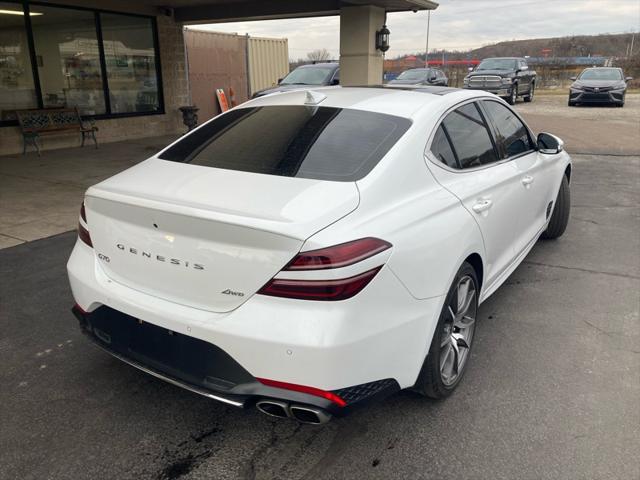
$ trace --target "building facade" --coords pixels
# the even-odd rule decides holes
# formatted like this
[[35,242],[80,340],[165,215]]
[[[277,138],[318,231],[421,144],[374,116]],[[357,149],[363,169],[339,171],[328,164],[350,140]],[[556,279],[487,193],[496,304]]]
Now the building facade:
[[[91,1],[33,2],[0,0],[0,155],[22,152],[22,140],[14,110],[65,107],[77,107],[83,117],[95,123],[98,128],[98,138],[100,143],[182,132],[184,128],[178,107],[189,104],[188,85],[182,28],[172,17],[153,9],[130,7],[118,2]],[[79,136],[71,134],[46,136],[42,142],[45,149],[79,145]]]

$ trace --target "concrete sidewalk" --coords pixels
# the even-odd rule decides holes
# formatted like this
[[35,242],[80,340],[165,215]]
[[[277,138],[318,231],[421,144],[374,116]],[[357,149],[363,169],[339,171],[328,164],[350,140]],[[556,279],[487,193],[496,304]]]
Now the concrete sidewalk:
[[40,158],[33,151],[25,155],[0,156],[0,249],[76,229],[79,211],[85,190],[90,186],[147,158],[174,140],[177,136],[162,136],[102,145],[97,150],[91,147],[63,149],[43,152]]

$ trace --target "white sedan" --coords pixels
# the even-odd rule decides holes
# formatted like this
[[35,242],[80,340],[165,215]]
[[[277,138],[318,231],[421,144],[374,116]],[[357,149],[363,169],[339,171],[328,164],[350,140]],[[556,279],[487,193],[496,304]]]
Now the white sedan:
[[111,354],[157,377],[217,400],[240,407],[257,406],[263,413],[320,424],[365,402],[408,388],[433,398],[444,398],[457,387],[469,363],[478,307],[509,277],[538,239],[562,236],[569,218],[571,161],[560,139],[544,132],[536,138],[521,118],[503,101],[489,93],[433,87],[407,89],[346,87],[293,92],[257,98],[211,120],[147,160],[88,189],[81,211],[78,240],[67,266],[75,303],[73,310],[87,336]]

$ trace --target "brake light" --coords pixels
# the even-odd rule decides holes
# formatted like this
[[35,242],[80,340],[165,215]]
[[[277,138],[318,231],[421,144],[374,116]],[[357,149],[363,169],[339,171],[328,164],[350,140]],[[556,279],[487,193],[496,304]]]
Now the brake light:
[[81,221],[79,221],[78,226],[78,237],[87,245],[93,249],[92,241],[88,229],[84,227],[83,222],[87,225],[87,221],[85,209],[84,202],[83,202],[81,207],[80,214]]
[[346,401],[336,394],[335,393],[323,390],[313,387],[305,386],[283,382],[261,378],[256,378],[259,382],[267,386],[289,390],[308,394],[324,398],[336,404],[341,407],[345,407],[347,405]]
[[[264,295],[296,299],[326,301],[346,300],[354,296],[366,287],[381,269],[382,265],[373,268],[369,265],[369,270],[360,273],[346,278],[291,279],[274,277],[257,292]],[[389,242],[376,238],[368,237],[325,248],[302,252],[297,255],[283,268],[282,272],[295,271],[313,271],[342,268],[356,264],[376,255],[392,247]]]
[[382,267],[380,266],[358,275],[344,279],[318,280],[304,280],[282,279],[274,278],[263,287],[258,293],[270,296],[309,300],[330,301],[345,300],[351,298],[362,290],[375,276]]
[[345,267],[359,262],[390,248],[392,245],[384,240],[369,237],[326,248],[299,253],[283,270],[287,271],[314,270]]

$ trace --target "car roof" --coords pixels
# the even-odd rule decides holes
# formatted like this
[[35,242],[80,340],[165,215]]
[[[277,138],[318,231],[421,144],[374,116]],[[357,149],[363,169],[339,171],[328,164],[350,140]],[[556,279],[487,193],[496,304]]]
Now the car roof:
[[446,87],[424,86],[378,86],[331,87],[305,88],[263,96],[241,105],[240,108],[247,107],[286,105],[305,105],[308,90],[325,97],[318,103],[313,105],[338,108],[347,108],[393,115],[411,119],[426,107],[432,107],[434,111],[444,106],[450,106],[467,99],[493,97],[484,91],[465,90]]
[[324,62],[320,63],[316,63],[301,65],[296,68],[310,68],[329,67],[334,68],[339,67],[339,63],[333,62]]

